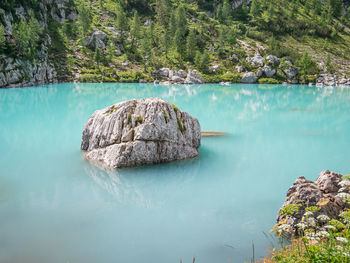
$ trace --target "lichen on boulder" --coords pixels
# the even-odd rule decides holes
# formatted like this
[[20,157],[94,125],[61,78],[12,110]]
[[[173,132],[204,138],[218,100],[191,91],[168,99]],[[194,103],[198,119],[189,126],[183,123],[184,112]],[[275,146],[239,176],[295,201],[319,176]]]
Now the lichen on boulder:
[[92,115],[86,123],[83,132],[82,137],[81,150],[86,151],[85,156],[87,160],[113,168],[137,166],[148,164],[152,164],[197,157],[201,138],[200,124],[197,119],[187,113],[180,110],[174,105],[160,98],[148,98],[146,99],[135,99],[119,103],[97,111]]

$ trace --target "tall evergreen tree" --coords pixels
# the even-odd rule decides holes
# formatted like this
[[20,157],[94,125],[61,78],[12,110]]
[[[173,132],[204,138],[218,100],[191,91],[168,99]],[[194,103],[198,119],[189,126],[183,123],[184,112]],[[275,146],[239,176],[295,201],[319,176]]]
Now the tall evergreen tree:
[[80,1],[80,2],[78,5],[78,22],[80,30],[80,32],[82,36],[86,36],[89,31],[91,27],[92,21],[92,13],[90,5],[88,4],[84,1]]
[[169,0],[156,0],[156,15],[158,24],[164,26],[164,25],[168,25],[170,16],[170,7]]
[[139,39],[140,35],[140,30],[141,24],[139,16],[137,11],[135,11],[134,14],[131,27],[130,33],[132,40],[132,46],[134,46],[135,42]]
[[94,59],[97,63],[98,67],[102,61],[102,56],[100,48],[97,46],[96,46],[94,55]]
[[261,8],[259,0],[252,0],[250,10],[250,14],[252,17],[253,18],[258,17],[261,13]]
[[225,55],[225,49],[226,37],[226,33],[222,27],[219,31],[218,44],[218,54],[220,58],[223,58]]
[[148,62],[151,58],[152,54],[151,53],[152,49],[152,45],[151,42],[149,28],[148,30],[144,32],[144,34],[142,38],[141,47],[141,52],[143,59],[144,70],[146,71],[147,70],[147,66]]
[[176,18],[174,12],[172,12],[170,17],[169,28],[169,33],[171,37],[172,35],[172,39],[174,37],[176,30]]
[[123,8],[121,8],[118,10],[117,17],[117,27],[120,32],[121,43],[122,42],[124,42],[129,28],[128,20],[124,11]]
[[33,58],[37,49],[38,44],[40,37],[41,32],[42,30],[40,26],[33,13],[31,13],[29,21],[27,22],[21,19],[19,23],[15,25],[14,31],[14,35],[21,54],[26,57],[29,58]]
[[200,70],[204,73],[208,73],[209,66],[210,60],[209,56],[207,51],[205,50],[202,55],[200,61]]
[[183,5],[181,5],[177,8],[176,13],[176,30],[174,39],[174,43],[178,51],[181,55],[184,55],[185,47],[185,36],[187,32],[187,26],[186,13],[185,9]]
[[223,16],[226,21],[230,20],[231,18],[232,12],[232,8],[228,0],[224,0],[222,9],[223,13]]
[[3,46],[4,48],[6,42],[5,33],[4,27],[1,23],[0,26],[0,48],[3,49]]
[[193,61],[195,56],[196,50],[196,44],[197,46],[196,39],[196,35],[194,29],[191,29],[187,37],[186,44],[186,52],[188,60]]
[[224,21],[223,10],[222,5],[219,5],[216,12],[216,19],[221,23],[225,22]]
[[170,36],[169,31],[165,25],[163,36],[162,34],[162,45],[164,49],[166,57],[168,56],[168,52],[171,45],[171,40]]

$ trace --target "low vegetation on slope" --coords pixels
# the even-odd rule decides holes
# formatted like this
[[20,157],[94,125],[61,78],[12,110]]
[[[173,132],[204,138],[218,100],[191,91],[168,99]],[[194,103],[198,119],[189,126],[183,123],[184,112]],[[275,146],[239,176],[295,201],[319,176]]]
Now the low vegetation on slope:
[[[258,52],[263,56],[272,54],[281,58],[287,56],[292,63],[300,68],[300,79],[306,79],[309,75],[316,76],[322,70],[331,73],[337,72],[345,77],[349,74],[350,37],[347,1],[335,0],[322,1],[318,0],[305,1],[271,0],[238,1],[218,0],[194,1],[160,0],[147,1],[139,0],[73,0],[61,1],[66,7],[77,12],[77,16],[63,21],[57,21],[51,17],[47,18],[47,28],[42,28],[43,15],[38,11],[43,3],[39,0],[23,1],[6,0],[0,4],[3,13],[12,12],[15,24],[11,33],[5,32],[6,22],[2,15],[0,26],[0,48],[3,53],[11,56],[31,59],[39,56],[38,51],[47,35],[51,36],[51,43],[47,45],[51,60],[59,70],[58,75],[67,80],[79,79],[83,81],[137,81],[142,78],[151,81],[151,72],[162,67],[185,70],[192,68],[199,70],[211,82],[219,81],[223,73],[237,73],[237,66],[242,66],[246,72],[252,70],[246,58]],[[30,10],[28,18],[20,17],[15,9],[21,6]],[[286,76],[277,73],[276,80],[261,80],[274,83],[283,81]],[[102,35],[95,35],[96,31],[102,31]]]

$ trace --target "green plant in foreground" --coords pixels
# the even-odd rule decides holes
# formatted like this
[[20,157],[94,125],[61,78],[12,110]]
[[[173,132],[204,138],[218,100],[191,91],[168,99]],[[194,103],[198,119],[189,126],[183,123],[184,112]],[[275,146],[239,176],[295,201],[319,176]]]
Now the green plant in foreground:
[[320,207],[316,206],[309,206],[311,207],[307,207],[305,210],[305,212],[309,212],[314,213],[318,212],[320,209]]
[[299,204],[293,204],[289,205],[281,209],[280,213],[283,215],[287,216],[289,215],[293,215],[299,211],[299,208],[303,205]]

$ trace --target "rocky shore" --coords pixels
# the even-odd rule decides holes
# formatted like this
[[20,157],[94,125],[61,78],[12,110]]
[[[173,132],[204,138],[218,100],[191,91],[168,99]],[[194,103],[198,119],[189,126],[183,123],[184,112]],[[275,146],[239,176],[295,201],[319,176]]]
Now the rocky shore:
[[280,234],[288,236],[293,236],[304,235],[311,239],[319,239],[328,235],[328,230],[335,231],[344,228],[348,222],[350,203],[350,180],[337,173],[327,170],[320,173],[315,182],[308,180],[304,177],[297,178],[293,185],[288,189],[286,199],[278,213],[277,218],[277,223],[274,229]]

